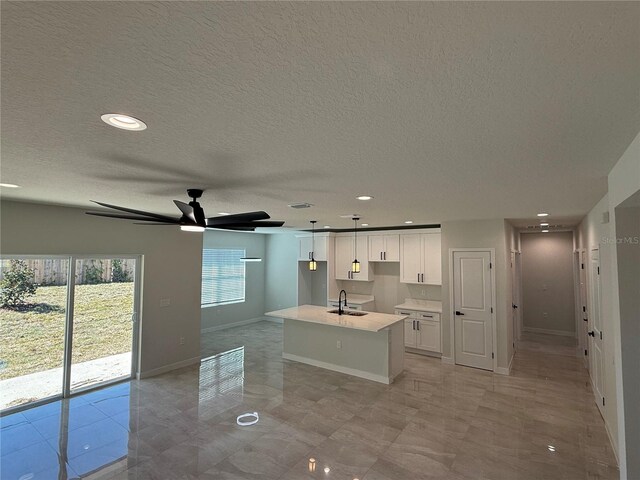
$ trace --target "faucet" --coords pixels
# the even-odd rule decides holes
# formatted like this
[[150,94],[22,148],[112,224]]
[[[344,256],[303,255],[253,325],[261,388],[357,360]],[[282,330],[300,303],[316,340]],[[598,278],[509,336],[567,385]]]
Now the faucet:
[[344,313],[344,309],[341,302],[342,298],[342,294],[344,293],[344,307],[347,307],[347,294],[345,290],[344,289],[340,291],[339,295],[338,310],[338,314],[341,315]]

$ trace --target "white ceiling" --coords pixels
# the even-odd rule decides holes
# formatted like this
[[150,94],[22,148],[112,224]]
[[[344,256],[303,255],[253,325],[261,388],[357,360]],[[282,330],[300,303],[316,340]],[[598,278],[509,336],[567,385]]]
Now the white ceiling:
[[[605,2],[265,3],[221,2],[6,2],[2,2],[2,126],[2,181],[23,185],[21,189],[1,191],[4,198],[85,207],[90,199],[176,215],[171,199],[185,199],[188,186],[206,188],[202,203],[208,215],[262,209],[291,226],[306,227],[311,218],[338,228],[353,225],[338,215],[357,212],[372,226],[487,218],[513,218],[526,225],[541,208],[551,212],[551,223],[577,221],[606,193],[606,175],[640,129],[640,2]],[[150,127],[144,132],[126,132],[101,123],[101,113],[127,113],[143,119]],[[295,202],[312,202],[314,209],[292,210],[286,205]],[[356,201],[358,194],[374,195],[371,202]]]

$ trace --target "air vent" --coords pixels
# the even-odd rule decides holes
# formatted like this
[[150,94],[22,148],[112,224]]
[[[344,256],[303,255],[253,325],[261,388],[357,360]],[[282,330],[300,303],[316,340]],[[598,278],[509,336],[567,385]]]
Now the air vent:
[[308,203],[295,203],[293,204],[288,204],[289,207],[296,209],[300,209],[309,208],[313,206],[312,204]]
[[554,224],[556,225],[551,225],[542,227],[538,225],[533,225],[527,226],[527,229],[541,230],[542,229],[552,229],[569,228],[568,226],[561,224]]

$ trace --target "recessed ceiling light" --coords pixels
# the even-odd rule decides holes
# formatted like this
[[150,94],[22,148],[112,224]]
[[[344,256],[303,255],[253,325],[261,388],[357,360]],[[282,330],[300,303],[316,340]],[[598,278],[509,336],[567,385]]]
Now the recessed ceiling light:
[[360,225],[364,227],[365,227],[370,225],[368,223],[364,223]]
[[555,452],[556,451],[556,447],[552,445],[548,445],[548,450],[552,452]]
[[549,225],[549,223],[540,223],[540,226],[543,227],[548,227]]
[[227,212],[219,212],[218,215],[224,216],[229,215],[231,214]]
[[20,186],[15,184],[5,183],[0,183],[0,187],[7,188],[20,188]]
[[550,231],[548,229],[544,229],[543,228],[542,233],[547,233]]
[[368,200],[370,200],[374,197],[367,195],[363,195],[356,197],[359,200],[365,201]]
[[540,212],[542,213],[538,213],[537,216],[540,217],[545,217],[549,215],[549,214],[545,212]]
[[327,229],[332,227],[329,225],[324,225],[323,229],[324,228]]
[[414,222],[410,220],[408,220],[403,223],[407,224],[411,224]]
[[180,228],[182,231],[191,232],[203,232],[205,231],[205,227],[200,226],[196,225],[181,225]]
[[146,129],[147,125],[143,121],[127,115],[111,113],[101,115],[102,120],[109,125],[117,128],[134,131],[141,131]]

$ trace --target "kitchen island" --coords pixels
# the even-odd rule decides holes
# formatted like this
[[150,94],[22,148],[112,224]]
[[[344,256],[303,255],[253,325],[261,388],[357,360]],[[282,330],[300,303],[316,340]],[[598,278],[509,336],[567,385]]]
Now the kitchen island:
[[265,315],[283,319],[283,358],[387,384],[391,383],[403,371],[404,351],[404,320],[407,315],[396,315],[371,312],[359,312],[359,316],[344,314],[331,313],[327,307],[308,305],[300,306],[266,313]]

